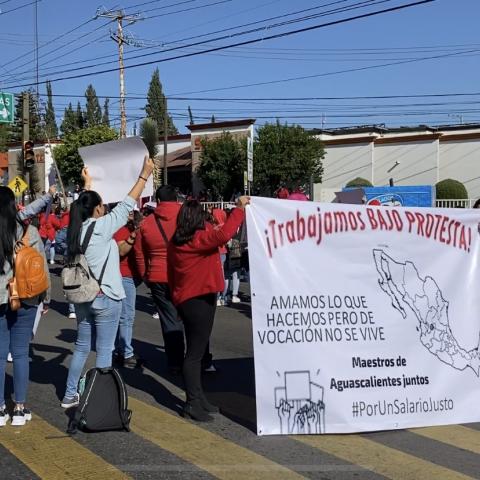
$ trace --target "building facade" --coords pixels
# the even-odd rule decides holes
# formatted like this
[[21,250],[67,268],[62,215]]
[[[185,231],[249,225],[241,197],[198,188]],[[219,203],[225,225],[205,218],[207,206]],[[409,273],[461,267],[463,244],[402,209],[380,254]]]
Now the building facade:
[[375,127],[365,127],[316,131],[317,136],[325,143],[324,173],[321,184],[315,185],[315,199],[329,202],[334,192],[342,188],[350,181],[357,177],[365,178],[376,186],[388,185],[391,178],[395,185],[433,185],[442,180],[450,178],[460,181],[465,185],[470,198],[480,198],[480,125],[457,125],[438,128],[434,128],[426,126],[391,129]]

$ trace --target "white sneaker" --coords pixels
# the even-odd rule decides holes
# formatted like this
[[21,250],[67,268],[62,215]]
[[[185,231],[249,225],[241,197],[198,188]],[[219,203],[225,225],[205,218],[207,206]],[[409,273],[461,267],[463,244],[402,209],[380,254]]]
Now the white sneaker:
[[10,418],[10,417],[5,408],[5,406],[1,409],[0,410],[0,427],[2,427],[6,425]]
[[74,312],[72,312],[68,314],[68,318],[71,319],[76,319],[77,317],[76,318],[76,313]]
[[217,306],[223,306],[224,304],[223,299],[222,301],[219,297],[217,300]]
[[154,320],[159,320],[160,316],[159,318],[159,314],[160,313],[156,312],[152,315],[152,318],[156,319]]
[[55,263],[55,261],[54,260],[50,260],[49,264],[50,262],[50,265],[54,265]]
[[213,363],[208,367],[203,369],[203,372],[209,373],[213,373],[217,372],[217,370]]
[[13,362],[13,358],[11,353],[9,352],[7,356],[7,362],[11,363]]
[[231,303],[241,303],[241,301],[239,297],[235,295],[234,294],[231,298]]
[[27,421],[31,421],[32,417],[31,411],[23,407],[23,410],[17,409],[15,409],[12,418],[11,425],[14,426],[21,426],[25,425]]

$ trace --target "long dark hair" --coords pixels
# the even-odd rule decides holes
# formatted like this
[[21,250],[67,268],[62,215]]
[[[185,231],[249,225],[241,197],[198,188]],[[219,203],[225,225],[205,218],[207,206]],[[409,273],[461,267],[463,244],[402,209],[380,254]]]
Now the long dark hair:
[[67,261],[73,261],[76,255],[81,253],[81,232],[83,222],[93,216],[94,209],[102,203],[102,199],[98,193],[94,191],[85,191],[80,194],[77,200],[73,202],[70,208],[70,221],[67,233],[67,244],[68,256]]
[[15,197],[11,189],[0,185],[0,274],[5,274],[5,265],[6,263],[10,264],[10,267],[13,267],[13,257],[14,245],[16,240],[17,220],[17,213],[15,201]]
[[196,231],[205,229],[205,212],[204,212],[201,204],[196,200],[188,200],[182,205],[177,218],[177,228],[172,240],[175,245],[183,245],[192,240]]

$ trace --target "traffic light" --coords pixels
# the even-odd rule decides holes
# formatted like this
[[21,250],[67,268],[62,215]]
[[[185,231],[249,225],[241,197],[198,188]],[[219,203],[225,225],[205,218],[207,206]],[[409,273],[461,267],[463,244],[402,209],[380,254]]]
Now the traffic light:
[[23,147],[23,155],[24,167],[28,170],[32,169],[34,167],[35,163],[34,142],[30,141],[25,141]]

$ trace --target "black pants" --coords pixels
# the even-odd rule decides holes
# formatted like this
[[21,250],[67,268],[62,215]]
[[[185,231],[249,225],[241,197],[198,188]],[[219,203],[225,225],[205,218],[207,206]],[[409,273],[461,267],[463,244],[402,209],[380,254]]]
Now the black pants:
[[187,402],[191,402],[199,400],[203,394],[201,382],[201,366],[202,358],[206,351],[213,325],[215,313],[217,294],[209,294],[202,296],[193,298],[186,301],[179,305],[178,309],[184,324],[187,348],[183,368],[183,373],[184,377]]
[[184,338],[183,325],[181,321],[178,317],[177,311],[171,300],[170,291],[167,283],[150,283],[149,286],[151,290],[153,300],[158,311],[161,325],[168,365],[171,368],[181,368],[183,364],[184,352],[185,347],[184,342]]

